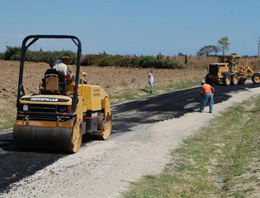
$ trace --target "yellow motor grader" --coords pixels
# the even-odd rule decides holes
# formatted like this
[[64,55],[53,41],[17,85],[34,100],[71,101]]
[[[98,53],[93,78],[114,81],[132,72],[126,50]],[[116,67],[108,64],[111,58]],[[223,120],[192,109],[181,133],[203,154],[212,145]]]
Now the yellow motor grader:
[[206,83],[211,84],[223,84],[227,86],[231,85],[244,84],[247,79],[251,77],[254,84],[259,84],[260,82],[260,74],[258,73],[254,73],[254,71],[247,64],[243,65],[242,66],[240,62],[241,60],[241,55],[221,55],[223,56],[218,56],[218,63],[213,63],[209,64],[208,71],[208,73],[205,78]]
[[[81,42],[77,37],[68,35],[30,35],[23,39],[20,66],[17,100],[17,115],[14,124],[13,137],[15,146],[19,149],[23,149],[52,150],[71,153],[77,152],[81,146],[83,134],[90,134],[100,139],[107,139],[110,137],[112,128],[112,119],[110,101],[108,95],[101,87],[94,85],[88,85],[83,83],[83,77],[80,69],[81,47]],[[75,81],[67,81],[62,74],[54,69],[48,69],[45,73],[40,86],[38,94],[25,95],[23,79],[25,56],[26,52],[29,47],[39,39],[65,39],[72,40],[77,47],[77,56],[75,77]]]

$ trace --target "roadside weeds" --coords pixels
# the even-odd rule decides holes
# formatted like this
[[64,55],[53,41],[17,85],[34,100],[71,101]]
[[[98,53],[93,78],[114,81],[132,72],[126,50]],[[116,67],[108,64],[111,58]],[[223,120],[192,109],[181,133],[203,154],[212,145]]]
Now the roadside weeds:
[[201,82],[193,80],[195,81],[185,81],[172,84],[165,85],[155,86],[153,94],[149,94],[149,87],[147,86],[141,89],[129,89],[118,94],[114,94],[110,96],[112,105],[113,104],[116,104],[125,102],[133,100],[141,99],[146,98],[150,96],[157,95],[170,92],[177,91],[182,89],[191,88],[200,84],[200,83]]
[[132,183],[129,191],[124,192],[122,196],[126,198],[155,197],[260,197],[260,192],[259,188],[260,184],[260,171],[259,167],[260,145],[259,129],[260,125],[260,96],[258,96],[227,109],[213,120],[211,121],[209,126],[203,127],[193,136],[185,140],[181,146],[172,152],[172,160],[165,168],[164,172],[158,175],[150,175],[144,176],[139,182]]

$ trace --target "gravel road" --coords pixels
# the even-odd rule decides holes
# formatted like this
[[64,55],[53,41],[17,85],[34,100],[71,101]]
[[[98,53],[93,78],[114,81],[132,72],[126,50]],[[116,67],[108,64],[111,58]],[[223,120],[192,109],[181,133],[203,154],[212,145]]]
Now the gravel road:
[[198,112],[199,102],[200,98],[199,93],[199,87],[151,97],[140,101],[136,101],[119,105],[113,107],[113,135],[108,141],[92,141],[84,140],[82,147],[78,153],[72,155],[68,155],[53,153],[20,152],[15,149],[12,143],[12,134],[10,130],[5,132],[0,135],[0,197],[82,197],[99,198],[104,197],[113,198],[118,196],[129,187],[129,183],[137,180],[147,174],[156,174],[161,172],[169,160],[169,152],[179,146],[182,140],[195,133],[200,127],[205,125],[220,112],[236,103],[247,99],[260,93],[260,88],[250,83],[242,86],[231,87],[215,86],[216,92],[214,110],[213,114],[208,114],[208,107],[205,108],[205,112],[201,113]]

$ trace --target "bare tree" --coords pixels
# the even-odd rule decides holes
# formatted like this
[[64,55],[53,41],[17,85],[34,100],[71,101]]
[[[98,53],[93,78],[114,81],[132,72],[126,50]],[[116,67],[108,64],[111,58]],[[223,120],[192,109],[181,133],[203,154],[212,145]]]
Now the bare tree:
[[218,53],[218,48],[216,46],[212,45],[208,45],[203,47],[197,52],[197,56],[207,56],[207,57],[212,53],[216,53],[214,54]]

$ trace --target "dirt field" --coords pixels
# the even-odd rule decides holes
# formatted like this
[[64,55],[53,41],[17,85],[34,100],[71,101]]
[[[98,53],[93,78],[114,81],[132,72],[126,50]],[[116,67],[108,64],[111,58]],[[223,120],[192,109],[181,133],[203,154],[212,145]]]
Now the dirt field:
[[[82,71],[88,72],[89,84],[101,85],[109,95],[119,93],[123,90],[132,89],[136,88],[141,89],[148,85],[147,80],[149,69],[127,68],[105,67],[96,67],[82,67]],[[3,126],[6,121],[15,117],[16,109],[15,109],[17,90],[19,67],[19,61],[0,61],[0,69],[1,73],[0,84],[0,111],[2,112],[0,116],[0,126]],[[175,70],[162,69],[158,70],[154,70],[154,75],[155,81],[154,85],[156,90],[156,86],[170,84],[175,82],[179,82],[203,79],[206,73],[206,70],[197,70],[193,69]],[[37,63],[27,62],[25,64],[24,77],[24,85],[26,93],[28,92],[33,93],[38,92],[39,85],[44,73],[49,67],[49,65],[45,63]],[[72,70],[74,69],[72,65]]]

